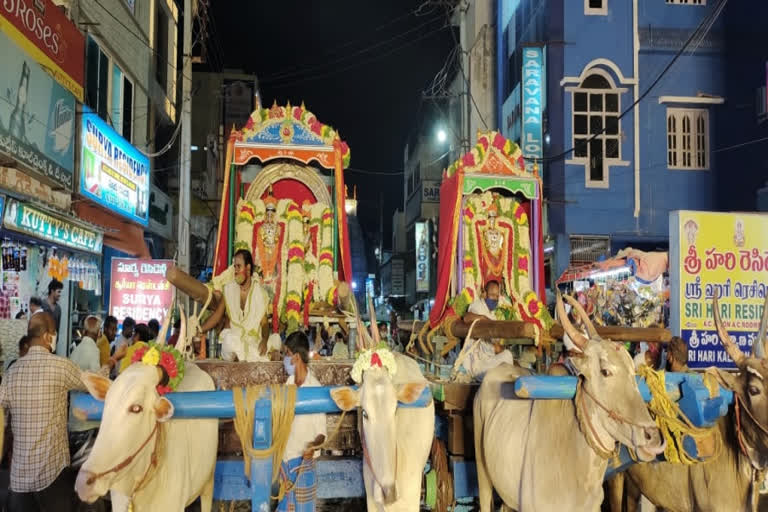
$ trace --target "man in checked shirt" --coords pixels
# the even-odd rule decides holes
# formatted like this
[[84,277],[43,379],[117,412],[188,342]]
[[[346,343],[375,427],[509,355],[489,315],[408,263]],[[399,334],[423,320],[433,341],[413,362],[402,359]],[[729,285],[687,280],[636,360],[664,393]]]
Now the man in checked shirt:
[[51,353],[56,344],[56,330],[52,316],[45,311],[32,316],[29,321],[28,332],[30,347],[26,356],[20,359],[10,368],[0,384],[0,406],[10,412],[13,437],[13,456],[11,464],[10,489],[6,510],[10,512],[25,511],[70,511],[75,509],[76,499],[73,489],[74,477],[67,468],[70,462],[67,432],[68,405],[68,391],[73,390],[85,390],[80,378],[80,370],[74,363]]

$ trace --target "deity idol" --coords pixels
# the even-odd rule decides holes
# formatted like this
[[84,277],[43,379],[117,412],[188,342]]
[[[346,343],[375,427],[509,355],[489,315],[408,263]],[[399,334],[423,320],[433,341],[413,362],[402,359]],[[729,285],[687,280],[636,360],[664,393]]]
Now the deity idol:
[[283,228],[277,220],[276,212],[277,206],[277,201],[270,193],[264,200],[265,208],[265,219],[262,224],[258,227],[255,238],[256,248],[256,259],[262,273],[262,282],[272,297],[275,294],[276,282],[280,275],[279,262],[282,243],[282,234]]
[[503,232],[499,230],[496,224],[498,213],[495,206],[491,206],[488,212],[488,225],[482,230],[482,261],[484,268],[484,275],[493,280],[500,282],[504,280],[505,246],[505,237]]

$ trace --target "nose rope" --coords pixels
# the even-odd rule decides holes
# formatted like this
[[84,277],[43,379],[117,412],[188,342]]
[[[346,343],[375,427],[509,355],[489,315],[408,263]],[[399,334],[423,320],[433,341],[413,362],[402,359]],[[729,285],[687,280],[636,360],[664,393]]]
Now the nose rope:
[[[120,463],[105,471],[91,476],[86,481],[86,485],[92,485],[97,480],[112,473],[117,473],[132,463],[134,459],[148,444],[158,431],[159,426],[159,422],[156,421],[154,427],[149,435],[136,451],[130,455]],[[155,443],[155,447],[153,451],[149,468],[156,464],[156,454],[158,443]],[[148,469],[141,481],[140,484],[142,484],[150,470]]]

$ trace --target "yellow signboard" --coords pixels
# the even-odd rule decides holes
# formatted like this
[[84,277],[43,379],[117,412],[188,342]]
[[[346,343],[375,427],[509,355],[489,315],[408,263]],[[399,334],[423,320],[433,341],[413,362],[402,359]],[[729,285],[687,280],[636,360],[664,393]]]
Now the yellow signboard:
[[755,214],[678,211],[671,214],[670,225],[671,323],[674,332],[678,332],[689,344],[689,365],[693,368],[705,368],[710,366],[733,367],[733,363],[724,350],[715,330],[712,311],[712,296],[719,293],[720,314],[724,324],[732,337],[744,352],[749,352],[758,331],[768,286],[768,215]]

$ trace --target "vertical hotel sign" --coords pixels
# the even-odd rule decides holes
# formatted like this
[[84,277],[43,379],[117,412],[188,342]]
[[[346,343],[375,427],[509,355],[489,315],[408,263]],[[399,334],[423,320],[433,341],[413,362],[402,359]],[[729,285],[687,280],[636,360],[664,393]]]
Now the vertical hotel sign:
[[[544,47],[528,46],[522,48],[523,53],[522,62],[522,119],[521,148],[525,159],[535,159],[540,160],[543,156],[543,127],[544,95],[543,91],[545,80]],[[526,160],[526,170],[533,173],[534,165],[533,160]]]
[[85,39],[74,24],[67,18],[62,9],[53,4],[52,0],[1,0],[0,5],[0,30],[18,46],[53,76],[55,80],[72,93],[82,103],[84,95],[84,77]]
[[430,292],[430,257],[428,227],[425,222],[417,222],[415,225],[416,249],[416,292]]
[[670,288],[671,326],[674,333],[678,333],[689,345],[689,367],[694,368],[706,368],[713,365],[723,368],[734,368],[733,362],[726,353],[717,334],[713,319],[713,295],[719,294],[720,315],[726,329],[742,351],[749,353],[759,330],[762,311],[768,289],[768,215],[687,211],[675,211],[670,216]]

